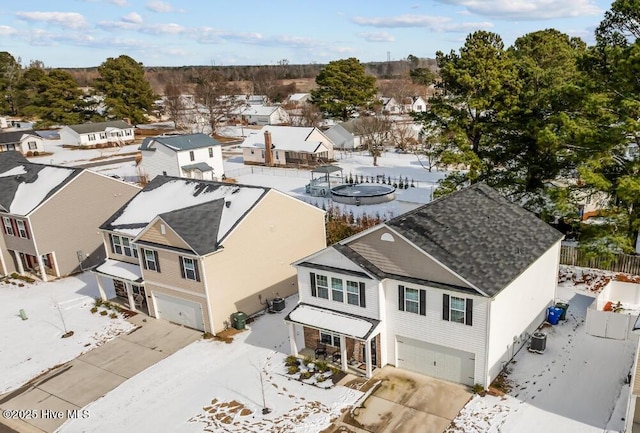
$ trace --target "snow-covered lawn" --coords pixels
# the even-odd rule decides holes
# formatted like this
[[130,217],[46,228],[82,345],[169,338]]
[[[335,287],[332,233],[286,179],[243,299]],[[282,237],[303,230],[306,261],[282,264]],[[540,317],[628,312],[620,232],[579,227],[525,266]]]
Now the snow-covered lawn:
[[[130,379],[97,401],[87,406],[91,416],[84,420],[73,420],[62,426],[61,432],[150,431],[201,432],[318,432],[329,425],[331,419],[337,417],[343,409],[353,404],[363,393],[340,386],[324,389],[289,379],[284,375],[284,360],[289,349],[288,330],[282,319],[297,304],[297,296],[287,298],[287,309],[281,313],[261,316],[248,325],[250,329],[235,335],[231,344],[212,340],[202,340],[190,345]],[[263,414],[264,403],[271,412]]]
[[[31,379],[59,364],[66,362],[134,327],[119,315],[115,319],[90,312],[98,293],[95,278],[90,272],[46,283],[40,282],[28,283],[15,279],[0,284],[0,372],[0,394],[17,388]],[[65,332],[65,328],[74,332],[73,337],[61,338]],[[23,321],[19,314],[21,308],[29,318]]]
[[32,162],[44,164],[50,164],[70,166],[81,164],[85,164],[96,158],[106,159],[109,158],[121,158],[125,156],[132,156],[131,154],[138,151],[139,144],[130,144],[120,147],[115,147],[99,149],[64,148],[60,143],[45,142],[45,151],[48,155],[27,158]]
[[533,354],[524,349],[519,352],[510,366],[507,381],[512,388],[507,395],[499,397],[490,396],[480,397],[476,395],[463,409],[448,432],[480,433],[585,432],[621,431],[624,427],[624,420],[629,388],[625,381],[632,365],[637,343],[637,337],[624,341],[594,337],[586,333],[584,324],[587,308],[612,273],[562,266],[558,296],[570,303],[566,321],[543,330],[547,335],[546,351],[542,354]]

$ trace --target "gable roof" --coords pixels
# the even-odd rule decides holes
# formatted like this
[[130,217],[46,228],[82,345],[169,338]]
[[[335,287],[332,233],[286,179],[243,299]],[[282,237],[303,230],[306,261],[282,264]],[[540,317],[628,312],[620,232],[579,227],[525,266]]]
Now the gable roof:
[[68,127],[74,131],[79,134],[83,134],[99,132],[105,131],[107,128],[130,129],[134,127],[127,123],[122,120],[116,120],[114,121],[100,122],[80,124],[74,125],[68,125]]
[[268,192],[269,188],[158,175],[150,182],[144,188],[100,226],[101,229],[118,232],[134,237],[139,236],[158,215],[198,253],[214,251],[229,233],[264,196]]
[[450,194],[395,218],[385,223],[418,247],[489,296],[494,296],[509,284],[552,246],[562,239],[563,235],[528,211],[508,201],[495,190],[483,183],[477,183],[466,189]]
[[21,130],[5,132],[0,132],[0,143],[3,144],[19,143],[24,135],[29,135],[38,136],[37,132],[31,128],[27,130]]
[[177,151],[191,150],[200,148],[216,146],[222,145],[219,141],[203,133],[198,133],[194,134],[162,136],[150,137],[145,138],[138,150],[153,150],[154,143],[159,143],[172,150]]
[[332,140],[336,147],[341,148],[346,143],[353,140],[353,134],[342,126],[342,124],[337,124],[325,131],[325,135],[329,137]]
[[309,153],[315,153],[322,150],[323,141],[308,141],[308,139],[314,131],[320,132],[322,136],[327,138],[327,143],[331,140],[319,129],[312,127],[302,127],[282,126],[266,125],[260,130],[251,130],[246,138],[240,146],[244,148],[256,148],[265,149],[264,138],[264,133],[267,131],[271,133],[273,149]]
[[30,162],[19,153],[15,151],[0,152],[0,210],[13,214],[26,216],[39,205],[83,171],[83,169],[75,168],[69,168]]

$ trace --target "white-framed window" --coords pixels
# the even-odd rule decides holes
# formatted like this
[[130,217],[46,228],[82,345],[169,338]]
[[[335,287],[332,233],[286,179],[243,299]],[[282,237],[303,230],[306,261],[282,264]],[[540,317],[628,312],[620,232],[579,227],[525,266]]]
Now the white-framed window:
[[415,314],[426,315],[426,290],[422,289],[417,289],[406,287],[403,285],[398,285],[398,306],[399,310]]
[[342,279],[332,277],[331,280],[332,293],[332,297],[333,301],[340,302],[344,302],[344,294],[343,283]]
[[9,235],[14,236],[14,233],[10,218],[6,217],[3,217],[3,223],[5,231],[6,234]]
[[124,255],[136,258],[138,257],[137,248],[131,242],[129,238],[123,237],[122,236],[122,241],[123,251]]
[[123,254],[122,241],[121,237],[117,235],[111,235],[113,251],[114,253],[122,255]]
[[339,348],[340,348],[340,337],[339,335],[323,331],[320,331],[320,341],[325,344]]
[[327,299],[329,299],[328,278],[324,275],[316,275],[316,283],[317,297]]
[[209,158],[213,158],[214,154],[213,153],[213,149],[214,148],[210,147],[208,149]]
[[360,296],[359,283],[352,281],[346,281],[347,291],[347,302],[348,304],[360,306]]
[[143,249],[143,262],[144,268],[153,271],[160,272],[160,266],[157,251],[147,249]]
[[199,273],[198,268],[197,262],[194,258],[182,257],[180,259],[181,269],[181,273],[183,278],[195,281],[200,281]]
[[452,296],[450,298],[450,321],[465,324],[466,308],[466,299]]
[[194,161],[195,160],[195,156],[194,151],[189,151],[189,155],[190,161]]
[[34,141],[29,141],[28,144],[28,149],[31,150],[36,150],[37,148],[37,143]]
[[91,141],[95,141],[96,139],[96,138],[95,134],[89,134],[88,136],[88,140]]
[[28,235],[24,221],[20,220],[16,220],[17,227],[18,231],[19,237],[24,238],[28,238]]
[[99,134],[100,139],[105,139],[107,138],[107,134],[103,132]]
[[443,294],[443,320],[454,322],[470,326],[472,326],[473,306],[473,298],[463,298],[446,294]]

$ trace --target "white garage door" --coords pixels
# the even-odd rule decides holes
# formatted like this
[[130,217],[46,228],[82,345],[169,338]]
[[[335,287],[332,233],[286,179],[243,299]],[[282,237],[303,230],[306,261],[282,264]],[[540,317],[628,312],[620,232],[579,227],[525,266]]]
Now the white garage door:
[[201,304],[195,302],[163,294],[153,293],[154,297],[157,314],[159,318],[180,324],[192,328],[204,331],[204,324]]
[[474,374],[475,358],[474,354],[416,340],[398,336],[396,338],[398,359],[396,364],[398,367],[435,377],[472,386],[474,385]]

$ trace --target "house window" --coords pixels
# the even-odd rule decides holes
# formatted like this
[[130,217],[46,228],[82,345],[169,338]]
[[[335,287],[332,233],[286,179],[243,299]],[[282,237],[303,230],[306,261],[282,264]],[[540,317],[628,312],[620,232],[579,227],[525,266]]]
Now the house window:
[[37,143],[34,141],[29,141],[28,144],[28,149],[31,150],[36,150],[37,148]]
[[137,248],[132,244],[129,238],[123,237],[122,238],[121,237],[124,255],[137,258],[138,256],[137,252]]
[[353,305],[360,305],[360,290],[358,282],[351,281],[347,281],[346,286],[347,284],[347,303]]
[[96,139],[96,138],[95,134],[89,134],[88,136],[88,140],[91,141],[95,141]]
[[213,148],[211,147],[209,148],[208,149],[209,158],[213,158],[214,154],[213,156]]
[[320,341],[325,344],[339,348],[340,348],[340,336],[332,333],[321,331],[320,334]]
[[472,326],[473,304],[473,299],[467,298],[462,298],[443,294],[443,320],[460,323],[465,325]]
[[194,161],[195,159],[194,151],[189,151],[189,153],[190,161]]
[[125,133],[126,136],[130,136],[132,135],[132,131],[130,130],[126,130]]
[[5,233],[12,236],[14,235],[13,227],[12,227],[10,218],[6,217],[3,217],[3,222]]
[[28,234],[24,221],[20,220],[16,220],[17,225],[18,233],[21,238],[28,238]]
[[323,298],[325,299],[329,299],[328,283],[328,279],[327,276],[321,275],[316,275],[316,281],[317,297]]
[[250,149],[250,154],[253,155],[254,155],[254,149]]
[[421,315],[426,315],[426,291],[423,289],[415,289],[406,287],[402,285],[398,285],[398,304],[399,310]]
[[343,282],[341,279],[337,278],[331,278],[332,292],[332,299],[335,301],[340,302],[344,302],[344,297]]
[[100,133],[99,135],[100,139],[105,139],[107,138],[107,134],[105,133]]
[[160,266],[157,251],[146,249],[142,249],[143,255],[143,262],[144,268],[153,271],[160,272]]
[[191,280],[196,281],[200,281],[198,267],[196,259],[184,257],[180,257],[180,261],[182,278]]
[[112,245],[112,249],[114,253],[122,255],[123,251],[122,246],[122,241],[120,237],[120,236],[115,235],[111,235]]

